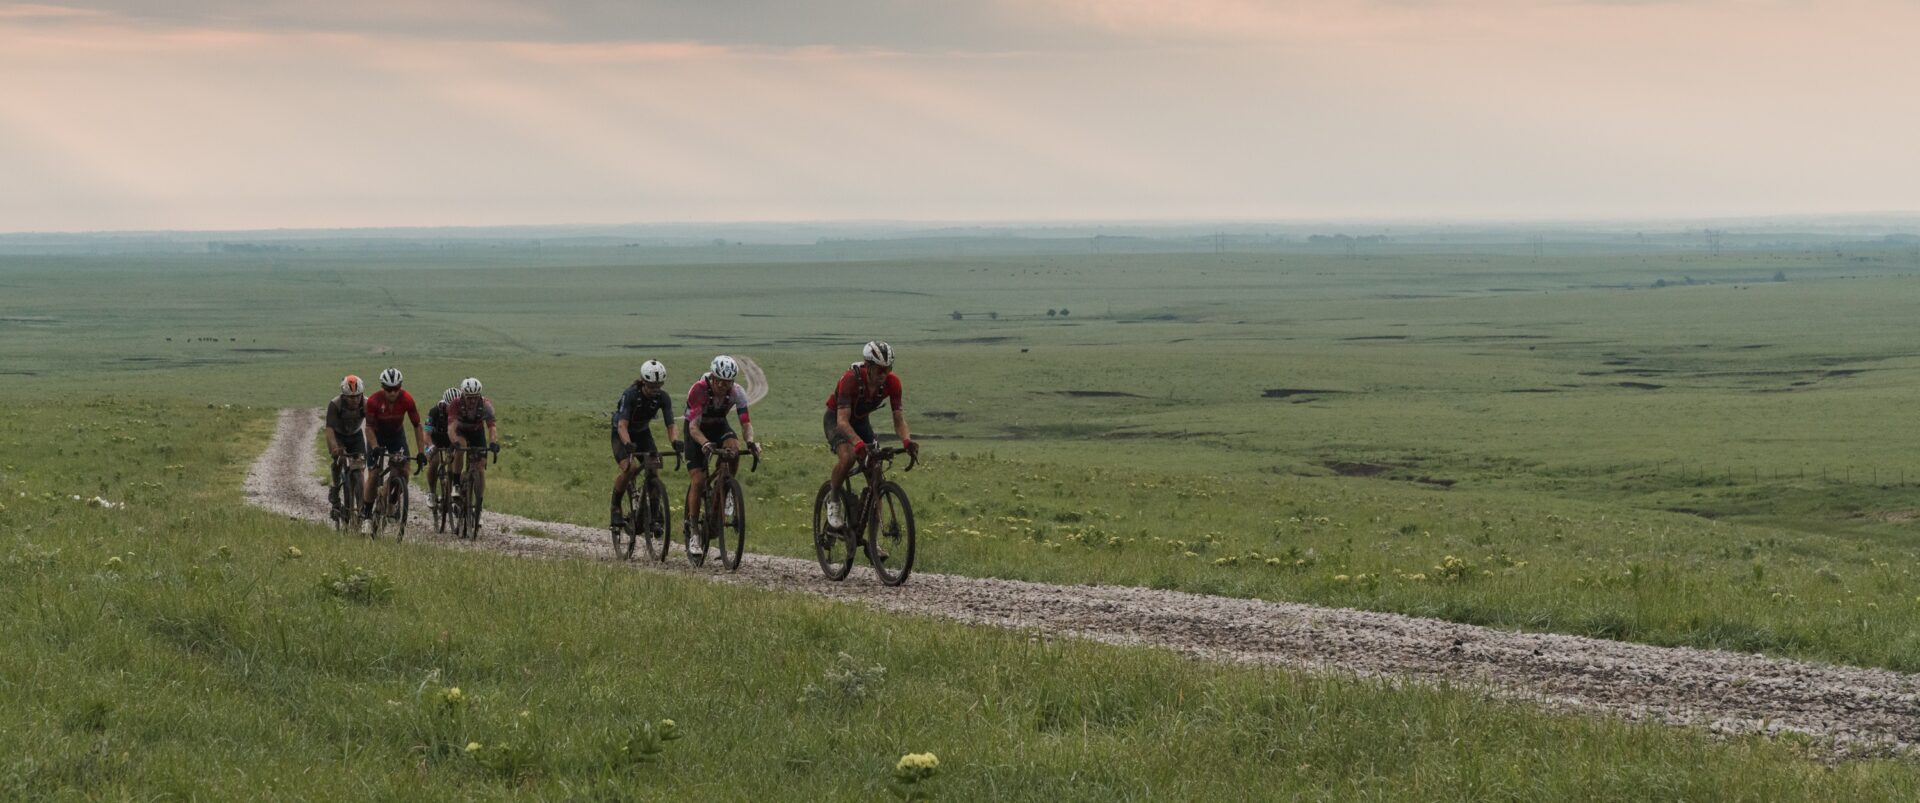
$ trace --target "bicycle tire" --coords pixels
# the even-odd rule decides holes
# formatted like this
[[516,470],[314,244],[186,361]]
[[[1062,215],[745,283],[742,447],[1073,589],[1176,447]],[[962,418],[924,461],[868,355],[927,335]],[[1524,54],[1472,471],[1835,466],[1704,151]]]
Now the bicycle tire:
[[396,523],[395,538],[396,544],[404,540],[410,507],[410,484],[404,480],[400,480],[398,493],[399,509]]
[[722,560],[727,571],[737,571],[744,554],[744,544],[746,533],[747,521],[743,489],[736,478],[729,478],[722,497],[722,504],[726,505],[730,498],[732,515],[725,515],[727,508],[722,508],[723,515],[715,520],[720,521],[719,538]]
[[[908,580],[915,559],[916,531],[910,503],[903,489],[895,483],[888,481],[880,484],[875,496],[870,520],[866,522],[868,556],[882,583],[888,586],[899,586]],[[882,545],[889,554],[884,560],[879,556]]]
[[858,555],[853,538],[849,537],[850,528],[845,527],[844,517],[851,508],[846,499],[842,497],[843,525],[836,533],[828,527],[825,510],[826,503],[832,490],[830,483],[823,483],[816,495],[812,520],[812,527],[816,555],[825,577],[832,581],[842,581],[848,576]]
[[388,516],[387,487],[384,480],[377,489],[372,509],[372,515],[367,522],[366,533],[370,540],[377,540]]
[[641,505],[638,492],[638,480],[629,483],[627,491],[618,498],[621,506],[620,510],[622,514],[620,527],[610,527],[610,535],[616,560],[631,560],[641,525],[639,521]]
[[657,474],[651,474],[647,477],[642,496],[641,509],[643,517],[641,530],[647,545],[647,554],[657,562],[665,562],[670,548],[670,514],[671,508],[664,483]]
[[476,492],[469,497],[466,506],[466,537],[470,540],[477,540],[480,524],[483,503]]
[[448,525],[447,516],[448,498],[451,487],[450,478],[446,476],[448,469],[443,462],[436,465],[434,480],[431,484],[433,493],[431,508],[431,513],[436,533],[446,533]]
[[349,520],[344,512],[352,509],[349,505],[348,490],[350,483],[345,475],[351,474],[346,469],[342,468],[339,473],[341,477],[339,482],[333,486],[330,497],[333,501],[334,506],[330,511],[330,516],[337,532],[344,533]]

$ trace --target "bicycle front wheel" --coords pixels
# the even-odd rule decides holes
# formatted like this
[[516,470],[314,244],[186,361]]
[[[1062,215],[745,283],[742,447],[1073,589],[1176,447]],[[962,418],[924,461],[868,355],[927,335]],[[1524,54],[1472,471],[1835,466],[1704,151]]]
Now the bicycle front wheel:
[[377,484],[372,507],[372,514],[367,526],[367,534],[370,540],[377,540],[391,514],[391,504],[392,496],[390,479],[376,475]]
[[401,479],[398,483],[397,494],[398,502],[395,535],[396,542],[402,541],[405,534],[410,505],[410,488],[408,483]]
[[839,527],[830,526],[826,510],[826,506],[832,492],[831,483],[823,483],[816,495],[812,520],[812,529],[817,558],[826,578],[833,581],[841,581],[847,577],[856,557],[855,540],[850,534],[851,528],[847,527],[844,518],[851,510],[851,505],[844,494],[838,505],[843,519]]
[[432,515],[436,533],[446,533],[449,524],[448,517],[448,505],[452,484],[448,475],[450,469],[443,463],[439,468],[434,481]]
[[356,528],[359,509],[360,486],[361,478],[357,472],[345,471],[342,485],[339,495],[341,502],[341,508],[336,519],[337,530],[344,533]]
[[453,535],[458,539],[464,539],[466,518],[464,497],[454,497],[446,503],[448,508],[446,516]]
[[466,509],[466,517],[465,532],[468,539],[476,539],[480,528],[481,512],[481,500],[475,494],[468,497]]
[[646,543],[647,554],[658,562],[665,562],[670,546],[670,506],[665,485],[658,475],[647,478],[641,498],[639,510],[641,517],[641,534]]
[[623,560],[631,559],[637,539],[636,535],[644,526],[639,520],[641,516],[642,504],[632,486],[622,498],[622,526],[611,528],[611,538],[616,559]]
[[906,581],[911,572],[915,557],[916,541],[915,527],[911,506],[903,489],[893,482],[884,482],[879,487],[872,518],[867,524],[869,557],[882,583],[889,586],[898,586]]
[[720,524],[718,536],[722,562],[729,571],[737,570],[744,553],[744,542],[746,531],[746,518],[743,489],[736,479],[729,478],[722,500],[723,507],[722,516],[715,518]]

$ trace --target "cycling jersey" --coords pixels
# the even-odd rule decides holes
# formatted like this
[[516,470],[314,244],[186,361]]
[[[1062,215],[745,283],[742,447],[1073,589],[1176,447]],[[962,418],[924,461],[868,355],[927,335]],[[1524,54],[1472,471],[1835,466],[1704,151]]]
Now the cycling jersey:
[[404,433],[404,425],[409,418],[413,424],[420,425],[421,419],[414,398],[406,390],[399,390],[396,396],[391,396],[385,391],[368,395],[365,406],[365,415],[378,437],[397,433]]
[[366,412],[365,404],[356,405],[349,409],[344,402],[342,397],[336,397],[329,401],[326,409],[325,424],[339,438],[355,437],[361,432]]
[[457,401],[449,416],[454,427],[464,438],[471,440],[471,434],[477,432],[484,433],[486,425],[495,422],[494,408],[486,397],[464,397]]
[[684,420],[690,424],[698,420],[703,428],[723,423],[729,409],[737,408],[737,415],[743,426],[750,423],[746,394],[739,384],[734,384],[731,393],[723,397],[710,391],[709,375],[705,375],[689,389]]
[[448,406],[447,402],[439,402],[434,405],[425,416],[425,431],[433,445],[437,447],[449,447],[451,443],[449,435]]
[[882,383],[870,382],[863,365],[855,363],[842,377],[826,401],[827,410],[836,411],[844,407],[850,410],[850,418],[857,421],[864,419],[884,404],[890,404],[894,411],[902,410],[903,385],[897,373],[889,372]]
[[673,421],[670,396],[662,388],[648,392],[636,381],[625,390],[618,401],[612,419],[614,437],[618,439],[618,425],[621,420],[628,421],[628,432],[631,437],[637,437],[641,433],[649,431],[651,421],[657,414],[666,425]]

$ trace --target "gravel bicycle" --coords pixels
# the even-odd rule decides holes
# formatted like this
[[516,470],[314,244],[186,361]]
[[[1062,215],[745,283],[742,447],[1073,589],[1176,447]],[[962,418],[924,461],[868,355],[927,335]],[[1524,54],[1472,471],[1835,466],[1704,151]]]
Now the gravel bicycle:
[[480,528],[482,505],[479,482],[480,470],[478,462],[488,459],[488,452],[496,465],[498,460],[498,444],[483,446],[460,447],[465,455],[458,482],[450,495],[449,516],[455,537],[472,540],[476,539]]
[[[704,500],[701,515],[686,528],[685,547],[689,562],[695,566],[703,565],[709,549],[717,546],[721,564],[730,571],[737,569],[743,554],[746,523],[743,491],[735,476],[740,455],[739,448],[719,447],[713,453],[716,465],[707,477],[706,486],[700,492]],[[754,450],[750,472],[758,471],[759,454]]]
[[[404,452],[397,451],[392,453],[376,452],[372,461],[377,465],[383,458],[386,462],[383,478],[375,493],[372,515],[369,520],[367,531],[369,538],[378,540],[384,528],[391,525],[394,531],[396,541],[403,540],[410,501],[408,464],[417,462]],[[422,459],[412,473],[417,474],[424,463]]]
[[434,464],[433,481],[430,485],[430,507],[436,533],[444,533],[451,525],[450,499],[455,480],[450,469],[451,465],[449,448],[436,448],[429,458]]
[[359,508],[367,457],[360,454],[343,454],[333,458],[331,474],[333,481],[329,495],[334,503],[329,515],[339,532],[357,529]]
[[912,471],[918,456],[899,448],[886,447],[867,450],[857,473],[850,472],[840,492],[841,526],[832,526],[826,510],[832,483],[823,483],[816,496],[812,522],[817,556],[825,577],[834,581],[844,580],[863,547],[883,585],[901,586],[911,573],[916,553],[916,531],[911,505],[902,487],[884,477],[895,456],[906,453],[910,460],[904,471]]
[[[622,518],[623,526],[610,529],[616,558],[631,559],[637,543],[643,536],[646,544],[646,555],[657,561],[665,561],[670,545],[670,504],[665,485],[660,476],[663,460],[659,452],[649,452],[644,455],[636,455],[644,474],[630,479],[623,503]],[[676,453],[676,472],[681,464],[680,455]]]

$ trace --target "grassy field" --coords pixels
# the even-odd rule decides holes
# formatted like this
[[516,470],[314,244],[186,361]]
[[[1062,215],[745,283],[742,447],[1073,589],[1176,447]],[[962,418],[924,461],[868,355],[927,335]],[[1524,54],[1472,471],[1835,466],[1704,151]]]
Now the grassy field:
[[946,799],[1541,799],[1898,800],[1920,794],[1920,772],[1904,761],[1827,765],[1800,757],[1801,745],[1543,713],[1462,690],[1416,688],[1195,662],[1155,651],[1115,648],[887,615],[813,600],[636,571],[608,562],[532,561],[349,538],[243,506],[236,477],[266,440],[271,410],[119,396],[76,402],[17,402],[0,422],[0,583],[0,634],[11,647],[0,653],[0,795],[7,798],[498,799],[859,799],[885,797],[894,764],[905,753],[934,752],[940,769],[921,789]]
[[[1,257],[0,571],[4,583],[0,797],[451,798],[879,797],[902,753],[938,753],[933,791],[948,798],[1912,799],[1917,777],[1908,763],[1819,764],[1797,757],[1804,746],[1553,716],[1476,695],[1200,664],[1169,655],[992,632],[631,571],[611,563],[544,563],[363,542],[245,508],[237,484],[279,406],[321,406],[342,374],[400,365],[423,398],[469,374],[486,380],[510,447],[490,477],[490,505],[547,519],[604,523],[607,411],[641,359],[663,359],[681,388],[716,351],[756,357],[775,390],[754,412],[770,453],[749,488],[753,551],[807,555],[804,513],[829,464],[817,430],[821,400],[863,340],[883,336],[899,346],[911,418],[929,457],[905,482],[923,526],[920,570],[1072,582],[1119,583],[1387,610],[1507,627],[1772,653],[1916,670],[1915,445],[1899,417],[1920,378],[1907,326],[1920,292],[1912,253],[1864,246],[1709,254],[1601,244],[1533,257],[1460,243],[1355,252],[1278,248],[1251,254],[1037,252],[1014,242],[881,257],[860,248],[700,250],[682,263],[617,247]],[[655,744],[645,734],[665,718],[687,738]]]
[[0,334],[15,354],[8,395],[31,399],[109,392],[263,406],[323,404],[339,374],[401,365],[422,397],[472,373],[487,381],[511,448],[492,477],[492,505],[544,518],[601,525],[610,473],[605,413],[640,359],[662,358],[679,388],[718,350],[752,355],[767,369],[774,392],[754,413],[771,450],[762,472],[746,480],[756,513],[752,550],[807,555],[805,515],[828,462],[818,434],[819,407],[833,380],[867,337],[884,336],[900,347],[913,427],[929,446],[929,460],[906,481],[928,540],[921,570],[1061,581],[1121,583],[1399,611],[1500,626],[1772,653],[1910,670],[1920,668],[1912,504],[1920,466],[1896,416],[1920,380],[1906,321],[1920,297],[1920,267],[1906,251],[1867,248],[1709,254],[1593,248],[1545,258],[1406,247],[1392,253],[1060,254],[857,261],[661,264],[606,247],[513,252],[220,254],[158,257],[10,257],[0,260]]

